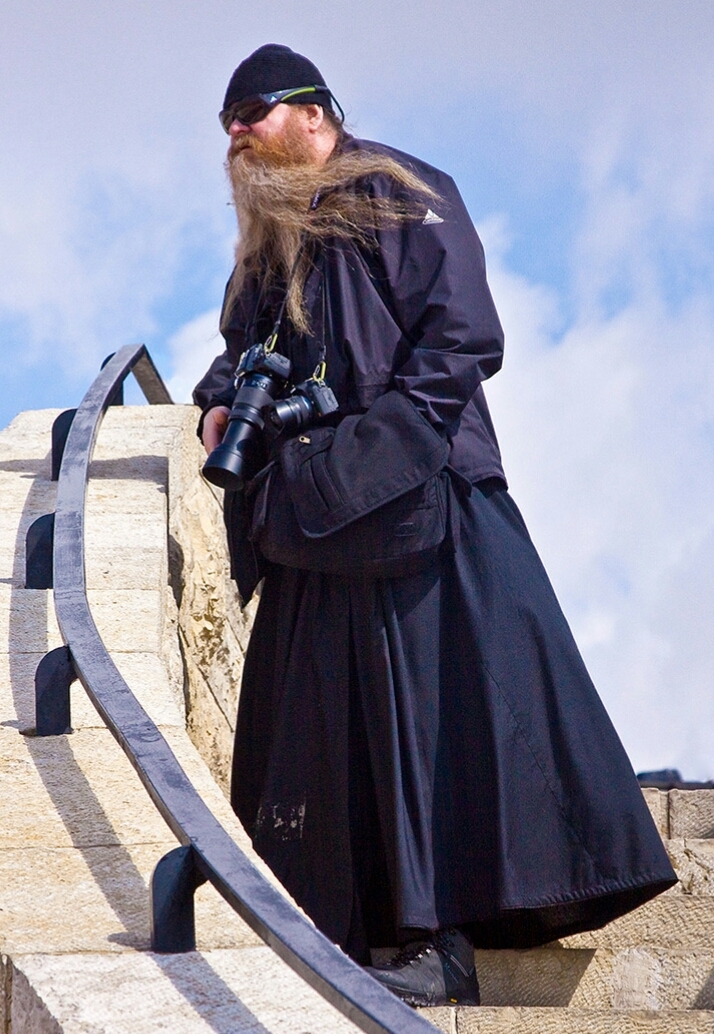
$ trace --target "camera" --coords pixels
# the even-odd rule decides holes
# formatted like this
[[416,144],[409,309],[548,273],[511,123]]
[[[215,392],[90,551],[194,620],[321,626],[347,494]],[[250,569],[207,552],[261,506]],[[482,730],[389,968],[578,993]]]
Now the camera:
[[295,387],[290,397],[276,402],[268,412],[267,417],[273,429],[278,433],[285,431],[295,432],[321,418],[337,412],[339,405],[333,391],[317,373],[313,377]]
[[287,384],[291,370],[290,359],[272,350],[275,339],[274,333],[265,344],[256,344],[243,354],[235,374],[236,394],[229,418],[228,426],[222,442],[212,451],[203,467],[203,475],[209,482],[228,490],[238,490],[255,472],[260,461],[261,436],[265,423],[263,412]]

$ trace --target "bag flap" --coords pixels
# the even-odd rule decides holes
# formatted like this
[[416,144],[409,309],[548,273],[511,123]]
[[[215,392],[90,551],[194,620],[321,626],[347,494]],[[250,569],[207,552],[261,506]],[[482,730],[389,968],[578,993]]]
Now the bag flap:
[[365,414],[345,417],[336,428],[315,428],[285,442],[281,450],[280,461],[299,525],[308,538],[328,535],[423,483],[446,466],[449,453],[449,442],[439,434],[406,396],[396,391],[391,391],[376,400]]

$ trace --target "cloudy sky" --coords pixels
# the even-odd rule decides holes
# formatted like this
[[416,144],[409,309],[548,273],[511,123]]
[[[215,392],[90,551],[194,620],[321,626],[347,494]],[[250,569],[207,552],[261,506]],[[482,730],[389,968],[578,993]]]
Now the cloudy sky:
[[320,67],[357,133],[415,153],[454,174],[485,243],[492,287],[507,334],[507,360],[488,390],[511,484],[607,707],[637,770],[677,766],[687,778],[714,778],[714,11],[711,0],[455,0],[447,4],[385,0],[278,0],[268,5],[225,0],[2,0],[0,92],[0,426],[21,409],[76,405],[102,358],[124,343],[144,340],[180,402],[217,350],[217,308],[230,264],[234,224],[221,169],[226,142],[216,117],[227,81],[237,62],[263,42],[283,42],[308,54]]

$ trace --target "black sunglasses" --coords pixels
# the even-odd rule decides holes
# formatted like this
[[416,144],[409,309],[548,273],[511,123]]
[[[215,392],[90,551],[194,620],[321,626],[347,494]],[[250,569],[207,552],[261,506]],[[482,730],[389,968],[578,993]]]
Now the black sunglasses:
[[330,90],[326,86],[315,85],[297,88],[293,88],[256,95],[237,102],[219,113],[219,119],[224,130],[228,133],[233,122],[237,121],[246,126],[251,125],[263,120],[276,105],[290,98],[301,94],[320,93],[327,93],[338,108],[343,123],[345,118],[343,110]]

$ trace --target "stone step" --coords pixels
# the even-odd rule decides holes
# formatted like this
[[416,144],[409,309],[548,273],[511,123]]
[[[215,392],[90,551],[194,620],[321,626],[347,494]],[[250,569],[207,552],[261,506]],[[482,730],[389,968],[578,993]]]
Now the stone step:
[[[162,642],[166,590],[154,589],[89,589],[87,594],[91,613],[108,651],[153,653],[160,651]],[[0,641],[9,653],[43,653],[63,644],[55,616],[51,591],[27,589],[0,583]]]
[[714,1034],[714,1013],[707,1011],[653,1011],[502,1007],[482,1007],[457,1009],[426,1009],[421,1011],[443,1034]]
[[575,949],[546,947],[527,951],[476,951],[476,962],[483,1004],[487,1006],[513,1006],[605,1009],[688,1010],[714,1009],[714,949],[679,949],[647,948],[639,946],[622,949]]
[[714,790],[679,790],[663,791],[651,788],[644,788],[643,794],[662,839],[675,839],[690,838],[705,839],[714,837]]
[[565,939],[558,943],[571,948],[605,948],[618,950],[639,945],[677,949],[684,948],[714,948],[714,897],[701,895],[687,895],[674,888],[599,930],[584,932]]
[[[142,706],[156,724],[184,729],[186,722],[183,681],[170,671],[165,659],[153,653],[125,653],[113,652],[112,659]],[[0,653],[0,728],[12,728],[25,733],[35,727],[34,679],[37,668],[45,653]],[[96,727],[104,728],[104,724],[80,683],[74,682],[71,687],[71,723],[74,730]]]
[[159,1031],[182,1034],[358,1034],[358,1029],[281,962],[269,948],[261,947],[171,955],[145,953],[61,955],[38,954],[15,956],[1,968],[2,985],[10,989],[6,1010],[0,1009],[0,1029],[16,1034],[155,1034]]

